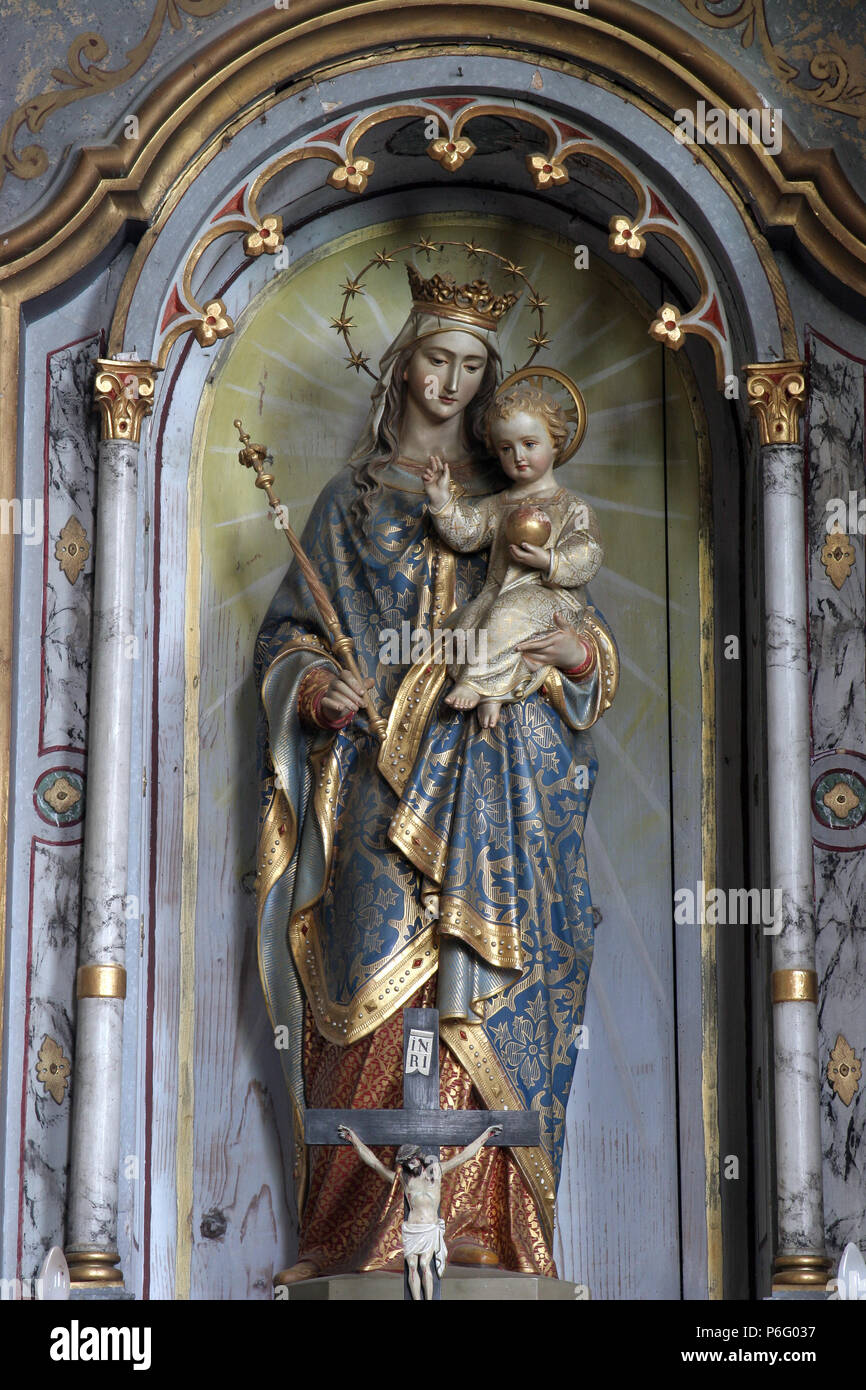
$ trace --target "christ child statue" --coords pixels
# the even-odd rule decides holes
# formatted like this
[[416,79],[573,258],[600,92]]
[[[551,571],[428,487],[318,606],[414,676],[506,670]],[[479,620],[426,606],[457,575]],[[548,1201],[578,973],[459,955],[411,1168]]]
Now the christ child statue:
[[433,454],[423,477],[431,520],[439,534],[454,551],[467,552],[491,548],[486,580],[480,594],[448,619],[444,626],[464,634],[465,646],[455,642],[454,650],[472,652],[477,659],[462,665],[449,665],[448,674],[456,682],[444,700],[459,711],[477,708],[481,727],[495,727],[503,702],[521,700],[542,686],[551,668],[527,659],[523,652],[559,626],[571,624],[579,634],[586,606],[585,585],[594,577],[604,559],[593,509],[556,481],[552,473],[570,432],[565,413],[555,398],[535,385],[519,382],[496,396],[486,416],[486,437],[511,485],[499,493],[469,499],[451,479],[447,462]]

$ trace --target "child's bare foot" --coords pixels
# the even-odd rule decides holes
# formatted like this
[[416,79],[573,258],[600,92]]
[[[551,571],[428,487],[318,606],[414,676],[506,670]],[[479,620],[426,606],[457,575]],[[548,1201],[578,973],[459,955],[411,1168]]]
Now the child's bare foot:
[[498,700],[484,700],[480,702],[478,709],[478,717],[479,723],[482,728],[492,728],[497,725],[502,705],[502,701]]
[[478,693],[465,683],[459,682],[445,698],[445,702],[457,709],[466,710],[474,709],[479,703],[480,697]]

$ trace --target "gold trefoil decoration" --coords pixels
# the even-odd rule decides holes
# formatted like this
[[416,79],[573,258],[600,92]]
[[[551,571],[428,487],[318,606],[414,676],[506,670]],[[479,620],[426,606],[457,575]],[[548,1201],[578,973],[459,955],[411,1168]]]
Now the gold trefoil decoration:
[[664,303],[657,316],[650,325],[649,332],[656,340],[675,350],[679,350],[682,346],[685,339],[680,323],[680,313],[672,304]]
[[827,533],[820,558],[827,574],[836,589],[839,590],[847,579],[856,561],[856,555],[848,535],[842,532],[837,522],[833,530]]
[[645,237],[635,229],[632,220],[622,216],[614,216],[610,221],[609,249],[616,253],[624,253],[630,257],[634,258],[643,256],[646,244]]
[[859,1082],[862,1072],[861,1061],[856,1058],[854,1051],[843,1035],[839,1034],[827,1065],[827,1077],[834,1092],[846,1106],[850,1105],[859,1087]]
[[757,418],[761,445],[776,444],[797,444],[799,439],[799,419],[805,404],[805,387],[804,364],[798,360],[785,362],[749,364],[745,368],[748,403]]
[[336,166],[328,175],[327,182],[334,187],[354,193],[362,193],[366,187],[369,178],[375,166],[372,159],[365,157],[353,157],[350,161]]
[[51,1036],[45,1035],[37,1057],[36,1075],[39,1081],[43,1084],[45,1090],[59,1106],[63,1101],[68,1085],[71,1072],[71,1063],[64,1055],[61,1047]]
[[84,529],[76,517],[71,516],[62,530],[56,543],[54,555],[71,585],[75,584],[89,556],[91,548]]
[[[615,213],[610,222],[609,247],[615,252],[638,258],[644,254],[648,233],[672,241],[688,262],[700,290],[696,305],[680,312],[664,304],[649,331],[668,348],[679,349],[687,335],[701,336],[710,344],[715,360],[717,386],[723,387],[735,371],[720,290],[696,236],[635,167],[602,141],[565,122],[543,117],[535,107],[517,100],[494,102],[476,97],[439,96],[393,103],[343,119],[307,136],[272,160],[248,183],[241,185],[212,219],[189,253],[179,285],[174,286],[164,308],[157,364],[162,369],[177,337],[192,330],[204,346],[232,332],[232,322],[220,300],[212,300],[203,310],[192,294],[192,282],[203,253],[217,238],[242,232],[244,252],[251,257],[275,252],[284,244],[280,217],[260,211],[259,204],[268,183],[296,163],[317,158],[331,165],[325,181],[337,190],[353,195],[363,193],[374,170],[374,160],[356,153],[358,144],[371,130],[394,119],[416,118],[424,122],[428,155],[450,174],[462,168],[478,151],[464,130],[472,120],[495,115],[531,125],[548,143],[526,157],[525,163],[536,190],[543,191],[569,181],[567,161],[572,157],[599,161],[615,172],[631,190],[637,210],[632,214]],[[349,367],[366,370],[364,356],[350,348]],[[427,238],[422,237],[417,249],[429,255]]]
[[428,155],[450,172],[459,169],[476,151],[476,147],[468,138],[462,137],[455,140],[445,137],[434,139],[426,150]]
[[214,299],[206,304],[200,319],[193,326],[193,333],[198,343],[203,347],[211,346],[219,339],[224,338],[232,334],[234,330],[234,322],[228,315],[226,307],[221,299]]
[[122,440],[139,443],[142,422],[151,413],[154,393],[156,368],[152,362],[114,359],[99,359],[96,364],[95,403],[101,417],[103,440]]
[[81,798],[81,792],[66,777],[61,775],[54,781],[49,790],[42,794],[45,800],[58,815],[68,812]]
[[257,257],[263,253],[275,254],[284,243],[284,238],[282,226],[282,217],[278,215],[271,215],[263,218],[259,226],[245,235],[243,242],[243,247],[245,254],[251,257]]

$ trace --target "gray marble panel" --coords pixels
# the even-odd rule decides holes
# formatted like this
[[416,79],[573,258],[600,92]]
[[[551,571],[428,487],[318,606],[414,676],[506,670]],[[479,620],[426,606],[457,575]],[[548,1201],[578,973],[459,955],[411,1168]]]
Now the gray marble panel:
[[81,842],[53,845],[37,841],[33,844],[32,879],[31,966],[23,1016],[19,1025],[25,1029],[25,1069],[21,1081],[25,1094],[26,1117],[23,1167],[20,1172],[19,1209],[22,1249],[21,1276],[35,1277],[48,1248],[63,1241],[72,1077],[59,1103],[37,1077],[38,1056],[47,1036],[61,1047],[64,1057],[73,1063],[73,1033],[77,930],[82,850]]
[[85,742],[91,618],[93,555],[92,551],[76,581],[71,584],[55,556],[55,545],[71,516],[81,524],[92,547],[94,543],[93,507],[96,490],[96,463],[98,443],[98,422],[92,407],[94,362],[99,355],[99,335],[94,335],[48,354],[47,365],[45,510],[47,523],[46,536],[43,653],[43,679],[44,699],[40,725],[40,753],[58,749],[84,751]]
[[864,485],[864,364],[814,335],[809,335],[810,387],[808,414],[808,489],[807,498],[811,682],[813,750],[816,754],[838,746],[863,752],[866,735],[866,682],[863,675],[866,656],[866,593],[864,587],[866,552],[863,535],[844,524],[856,557],[853,568],[839,590],[833,585],[820,558],[831,521],[827,506],[835,499],[843,499],[848,509],[849,493],[855,492],[854,507],[864,502],[862,525],[866,531],[866,489]]
[[827,1065],[838,1036],[842,1033],[863,1065],[866,1060],[866,907],[863,852],[837,853],[816,849],[817,966],[820,984],[818,1020],[825,1219],[828,1253],[838,1259],[849,1240],[863,1246],[866,1240],[866,1083],[863,1079],[848,1106],[831,1088],[827,1076]]
[[[866,478],[864,474],[864,363],[811,332],[806,339],[811,372],[808,418],[808,488],[810,645],[813,751],[816,758],[837,748],[863,754],[866,738],[866,545],[859,531],[861,502],[866,514]],[[847,1107],[827,1080],[827,1065],[839,1034],[844,1036],[862,1061],[866,1052],[866,942],[864,900],[866,861],[855,843],[856,831],[820,826],[814,851],[816,914],[816,966],[819,978],[819,1072],[821,1083],[821,1133],[827,1251],[837,1259],[848,1241],[866,1243],[866,1165],[863,1145],[866,1116],[863,1082]],[[829,524],[828,502],[842,498],[850,515],[841,523],[854,551],[854,566],[838,590],[831,581],[820,559]],[[856,768],[860,765],[837,754],[814,765],[813,796],[825,786],[820,774],[837,765]],[[825,847],[838,839],[838,849]]]

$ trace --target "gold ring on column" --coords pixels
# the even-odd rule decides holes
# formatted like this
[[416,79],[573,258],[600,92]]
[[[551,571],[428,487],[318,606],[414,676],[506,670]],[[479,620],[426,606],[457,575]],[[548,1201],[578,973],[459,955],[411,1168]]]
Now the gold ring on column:
[[818,1002],[818,983],[816,970],[786,969],[772,972],[772,1000],[774,1004],[785,1002]]
[[80,966],[77,973],[77,998],[109,998],[126,999],[126,972],[124,967],[118,964],[109,963],[107,964],[91,964]]

